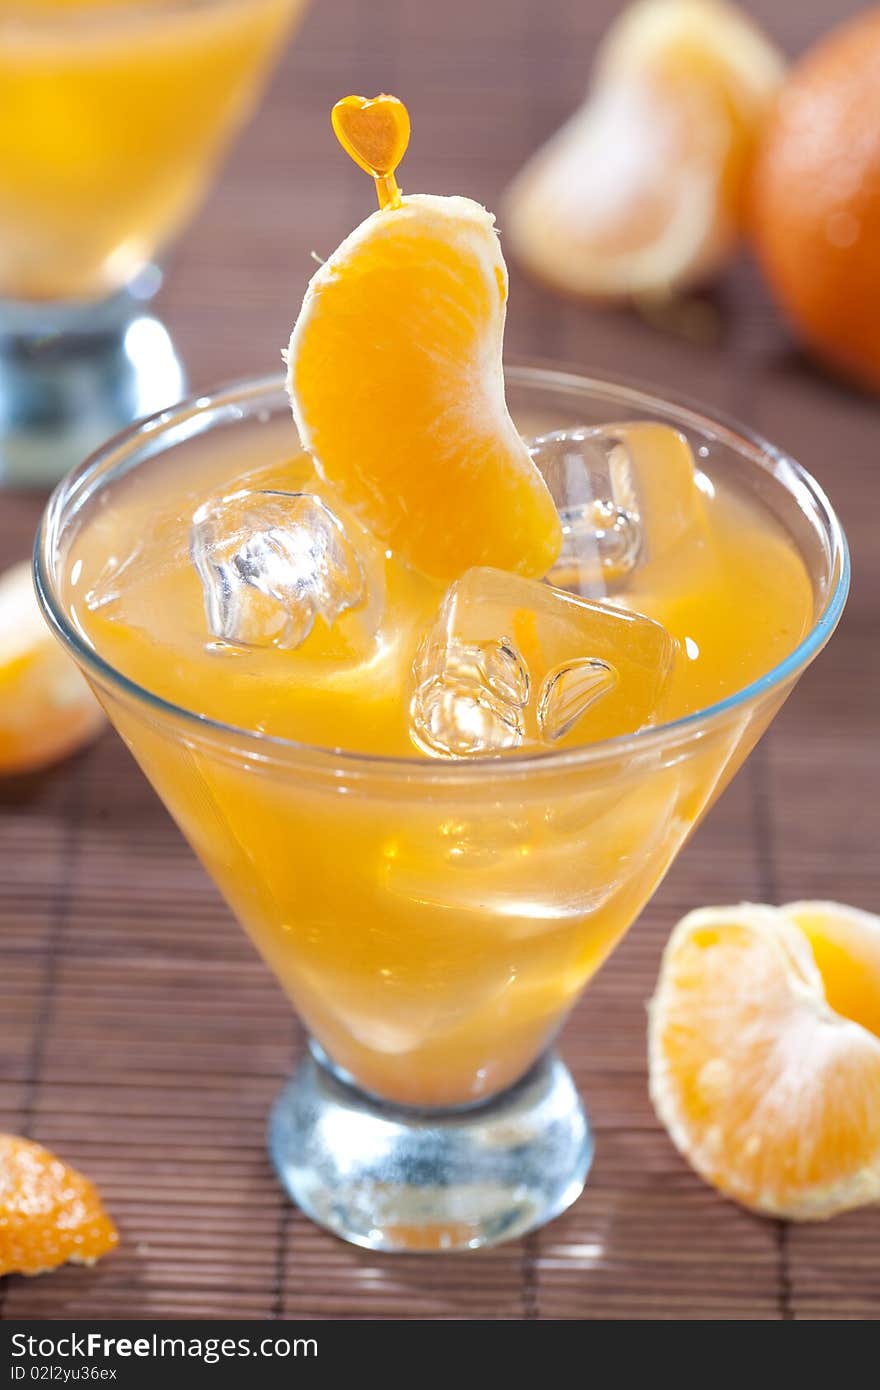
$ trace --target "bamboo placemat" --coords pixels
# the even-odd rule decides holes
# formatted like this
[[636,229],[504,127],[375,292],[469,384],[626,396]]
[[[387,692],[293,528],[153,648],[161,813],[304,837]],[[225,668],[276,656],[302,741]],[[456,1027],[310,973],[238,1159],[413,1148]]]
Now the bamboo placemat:
[[[862,1211],[827,1224],[796,1228],[759,1219],[716,1197],[682,1164],[654,1119],[646,1093],[644,1008],[669,928],[688,908],[709,902],[823,896],[879,908],[880,758],[877,737],[880,473],[877,463],[878,406],[819,375],[789,347],[752,269],[741,265],[672,330],[621,312],[584,309],[549,297],[512,271],[509,351],[647,379],[744,419],[798,456],[825,483],[848,529],[854,554],[854,593],[840,630],[572,1018],[561,1041],[598,1131],[598,1157],[585,1195],[567,1215],[527,1240],[482,1255],[431,1260],[381,1257],[351,1249],[314,1228],[281,1197],[264,1152],[265,1113],[301,1042],[288,1006],[114,735],[46,777],[0,782],[0,1125],[52,1145],[96,1179],[123,1232],[120,1251],[95,1269],[0,1282],[0,1309],[5,1317],[133,1317],[724,1318],[875,1317],[880,1315],[880,1213]],[[176,252],[159,307],[187,359],[195,386],[275,367],[310,268],[308,251],[328,251],[370,207],[368,186],[337,152],[328,133],[328,105],[347,91],[395,90],[410,103],[416,136],[403,170],[404,188],[467,193],[494,207],[505,181],[578,99],[595,42],[617,5],[610,0],[445,0],[442,5],[391,0],[317,0],[262,110],[198,221]],[[792,52],[857,4],[815,0],[750,4]],[[43,499],[23,493],[0,498],[0,542],[7,563],[27,554]]]

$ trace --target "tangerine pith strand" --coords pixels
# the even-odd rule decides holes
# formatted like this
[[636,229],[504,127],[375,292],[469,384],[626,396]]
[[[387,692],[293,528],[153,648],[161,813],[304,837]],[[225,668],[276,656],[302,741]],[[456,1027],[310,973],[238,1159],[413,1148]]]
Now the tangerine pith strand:
[[[229,436],[193,438],[105,488],[101,511],[87,509],[66,556],[66,601],[83,638],[115,668],[164,700],[240,729],[328,749],[409,760],[407,778],[425,787],[417,798],[378,764],[379,794],[368,797],[343,757],[330,797],[318,779],[240,763],[187,738],[178,746],[118,698],[109,697],[111,717],[320,1044],[368,1092],[406,1105],[453,1105],[493,1094],[522,1075],[554,1034],[578,994],[646,902],[687,834],[738,767],[776,708],[770,704],[713,732],[686,760],[622,751],[590,768],[539,757],[526,775],[477,779],[467,790],[432,781],[452,719],[461,764],[576,748],[713,705],[770,670],[796,647],[813,620],[815,601],[804,560],[774,512],[706,456],[697,468],[683,435],[661,423],[616,425],[595,437],[575,419],[507,413],[500,370],[506,276],[489,214],[468,200],[394,195],[394,169],[372,149],[366,162],[385,202],[316,273],[291,342],[291,385],[315,455],[297,449],[285,420],[243,423]],[[219,638],[207,626],[204,585],[188,554],[194,515],[238,516],[265,496],[308,500],[326,546],[355,545],[359,563],[339,551],[354,599],[329,622],[317,606],[310,632],[297,646],[242,644]],[[562,425],[570,447],[607,449],[610,482],[633,504],[648,535],[617,557],[607,593],[572,544],[586,504],[563,523],[523,436],[550,439]],[[486,615],[504,614],[501,631],[472,630]],[[635,637],[664,669],[633,660]],[[604,649],[576,648],[579,633],[599,634]],[[250,621],[276,610],[262,591]]]

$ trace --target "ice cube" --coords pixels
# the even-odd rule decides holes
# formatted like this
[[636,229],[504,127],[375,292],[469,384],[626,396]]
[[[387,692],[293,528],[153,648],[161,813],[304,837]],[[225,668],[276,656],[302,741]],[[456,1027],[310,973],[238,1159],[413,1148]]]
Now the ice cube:
[[466,572],[447,592],[436,621],[421,644],[414,663],[410,704],[411,738],[418,748],[432,756],[466,757],[553,746],[573,733],[581,743],[636,730],[654,718],[675,657],[675,643],[661,625],[639,614],[499,570],[477,567]]
[[546,479],[563,522],[563,549],[547,579],[552,584],[586,596],[599,598],[622,588],[636,569],[665,558],[674,546],[689,537],[698,538],[705,523],[704,504],[690,447],[682,433],[660,422],[642,421],[591,428],[564,429],[534,439],[530,445],[532,457]]
[[93,585],[85,593],[84,600],[90,611],[97,613],[106,610],[115,610],[125,592],[126,586],[133,577],[137,580],[144,571],[144,544],[139,539],[128,553],[120,557],[112,553],[98,574]]
[[[84,603],[90,611],[112,620],[118,620],[150,592],[150,587],[158,572],[177,571],[187,564],[185,532],[177,514],[160,515],[152,508],[146,516],[141,508],[128,509],[99,494],[94,515],[89,517],[88,530],[89,544],[77,583],[81,583]],[[183,498],[183,507],[195,505],[197,498]],[[149,598],[144,598],[145,616],[149,617]]]
[[457,636],[444,606],[437,623],[420,647],[415,664],[415,684],[411,706],[415,742],[426,752],[456,757],[495,752],[519,747],[525,734],[524,710],[529,696],[529,675],[510,637],[503,636],[469,642]]
[[554,742],[564,737],[595,702],[613,691],[619,681],[619,672],[613,664],[595,657],[584,657],[561,663],[559,667],[547,674],[542,684],[537,713],[539,728],[547,741]]
[[202,504],[194,513],[190,539],[191,558],[202,582],[205,614],[210,632],[219,643],[240,647],[275,647],[293,651],[306,641],[319,618],[329,629],[348,611],[361,613],[368,633],[376,629],[384,596],[381,564],[376,560],[376,544],[360,526],[355,544],[352,521],[343,522],[317,494],[245,489]]

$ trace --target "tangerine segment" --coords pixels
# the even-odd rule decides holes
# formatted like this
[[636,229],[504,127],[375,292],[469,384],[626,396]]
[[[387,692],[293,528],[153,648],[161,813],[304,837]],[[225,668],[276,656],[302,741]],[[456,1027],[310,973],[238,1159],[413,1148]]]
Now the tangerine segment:
[[704,279],[726,261],[740,236],[745,219],[745,190],[755,139],[784,73],[782,57],[750,18],[723,0],[643,0],[628,7],[612,26],[599,51],[593,85],[586,102],[525,167],[508,191],[507,208],[511,243],[527,268],[563,291],[597,298],[665,293]]
[[0,576],[0,775],[36,770],[63,758],[92,739],[103,726],[104,717],[79,670],[55,640],[41,616],[34,593],[29,562],[20,562]]
[[40,1145],[13,1135],[0,1134],[0,1276],[13,1273],[32,1275],[51,1270],[68,1261],[90,1265],[118,1244],[118,1232],[105,1211],[92,1183]]
[[781,911],[808,937],[829,1004],[835,1012],[858,1023],[880,1038],[880,917],[843,904],[821,901],[804,901],[786,905]]
[[831,1008],[808,938],[783,910],[748,904],[693,911],[677,925],[666,948],[649,1018],[650,1088],[655,1109],[677,1147],[702,1177],[726,1195],[762,1213],[796,1219],[817,1219],[880,1198],[880,1037]]
[[288,355],[290,400],[303,443],[366,526],[420,572],[449,581],[474,565],[487,565],[537,577],[546,573],[559,553],[562,531],[553,501],[506,409],[501,359],[508,279],[491,214],[466,198],[417,195],[404,198],[399,208],[377,212],[357,227],[313,277],[292,335]]

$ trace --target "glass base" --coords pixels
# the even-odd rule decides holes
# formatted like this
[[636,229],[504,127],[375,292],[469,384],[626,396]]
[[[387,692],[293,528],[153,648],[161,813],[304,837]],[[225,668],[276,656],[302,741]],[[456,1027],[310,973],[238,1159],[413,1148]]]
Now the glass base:
[[383,1251],[444,1252],[482,1247],[513,1239],[553,1219],[574,1202],[582,1190],[592,1160],[593,1142],[587,1118],[569,1072],[554,1053],[549,1053],[513,1088],[485,1102],[459,1110],[417,1110],[387,1105],[362,1093],[333,1071],[322,1051],[315,1046],[275,1102],[269,1125],[269,1152],[282,1184],[297,1205],[317,1223],[355,1245]]
[[114,434],[138,418],[176,403],[186,391],[186,377],[168,332],[158,320],[145,312],[145,304],[162,280],[157,268],[149,266],[129,288],[99,304],[28,304],[0,302],[0,483],[22,486],[44,486],[59,479]]

